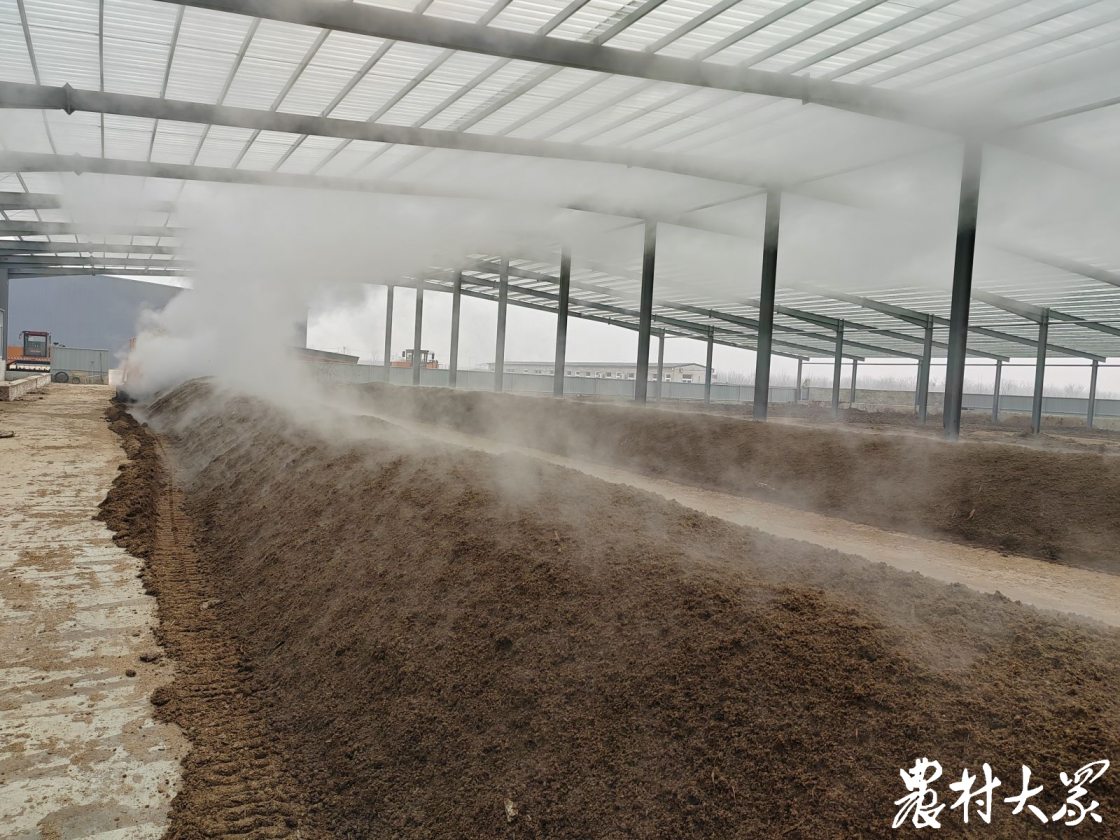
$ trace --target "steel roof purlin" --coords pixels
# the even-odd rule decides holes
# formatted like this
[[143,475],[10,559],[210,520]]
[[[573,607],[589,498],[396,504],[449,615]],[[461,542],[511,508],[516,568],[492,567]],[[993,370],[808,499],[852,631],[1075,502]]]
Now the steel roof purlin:
[[[0,264],[16,277],[115,271],[149,277],[188,277],[192,266],[179,256],[190,183],[198,181],[503,203],[536,211],[562,209],[606,236],[651,222],[674,226],[659,243],[653,317],[670,333],[750,349],[763,321],[751,262],[764,237],[756,197],[771,189],[789,196],[776,283],[765,286],[778,345],[795,356],[830,356],[839,331],[848,350],[904,360],[941,348],[950,310],[949,275],[931,281],[945,242],[941,168],[963,137],[1020,168],[984,170],[978,244],[984,246],[971,297],[968,356],[998,360],[1044,352],[1093,360],[1120,355],[1120,252],[1110,245],[1108,197],[1083,203],[1097,219],[1038,237],[1008,210],[1034,175],[1091,178],[1099,193],[1115,187],[1120,159],[1106,142],[1120,120],[1116,62],[1120,55],[1120,0],[974,0],[748,3],[741,0],[577,0],[551,4],[482,0],[129,0],[126,11],[105,0],[15,0],[0,91],[0,108],[20,109],[0,131],[0,169],[11,192],[0,192]],[[571,296],[572,315],[635,329],[641,255],[579,255]],[[69,212],[63,172],[143,179],[144,200],[107,225]],[[512,303],[555,313],[556,260],[528,255],[510,265]],[[849,232],[876,226],[874,244],[834,269],[829,250]],[[931,260],[878,258],[892,224]],[[493,300],[489,254],[474,263],[472,296]],[[805,234],[820,218],[823,233],[837,220],[834,240]],[[785,261],[809,240],[814,260]],[[923,180],[929,161],[941,181]],[[422,281],[444,289],[442,273]]]

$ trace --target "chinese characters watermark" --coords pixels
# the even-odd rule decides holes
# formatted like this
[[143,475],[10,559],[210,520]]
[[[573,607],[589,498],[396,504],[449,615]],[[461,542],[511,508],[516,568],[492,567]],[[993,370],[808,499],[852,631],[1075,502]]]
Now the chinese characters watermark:
[[[1058,776],[1067,790],[1065,801],[1057,812],[1048,817],[1044,811],[1028,800],[1043,792],[1044,786],[1030,787],[1031,769],[1023,764],[1021,792],[1017,795],[1005,797],[1002,802],[1015,805],[1012,815],[1019,815],[1025,808],[1042,823],[1062,822],[1067,826],[1077,826],[1088,817],[1099,824],[1103,819],[1097,811],[1099,803],[1091,799],[1088,787],[1105,773],[1111,764],[1108,760],[1098,760],[1081,767],[1070,777],[1064,770]],[[924,758],[916,760],[912,769],[899,771],[908,793],[893,803],[900,807],[891,826],[897,829],[909,822],[916,828],[941,828],[940,816],[946,805],[939,802],[938,793],[930,786],[943,776],[941,763]],[[962,821],[967,824],[972,812],[987,825],[991,823],[994,791],[1002,785],[1001,779],[994,774],[988,763],[982,765],[983,783],[978,785],[981,776],[964,769],[960,781],[949,783],[949,789],[960,794],[948,807],[951,813],[959,808]]]

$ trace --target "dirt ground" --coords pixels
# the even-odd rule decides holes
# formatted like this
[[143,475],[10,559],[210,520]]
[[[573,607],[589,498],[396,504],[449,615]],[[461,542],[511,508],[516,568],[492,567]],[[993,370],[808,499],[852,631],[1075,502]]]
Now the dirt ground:
[[113,544],[111,532],[93,518],[126,457],[103,415],[112,391],[98,386],[49,385],[42,391],[0,405],[0,837],[15,840],[75,838],[158,838],[163,834],[167,812],[179,778],[179,760],[186,746],[176,727],[155,723],[149,696],[171,678],[172,665],[159,654],[154,638],[155,600],[146,596],[137,578],[138,560]]
[[[1120,737],[1120,633],[1041,615],[1019,605],[712,519],[653,496],[530,459],[437,447],[366,425],[363,437],[302,425],[254,400],[218,398],[197,382],[166,396],[146,415],[160,439],[135,426],[125,432],[140,455],[116,485],[106,516],[126,529],[132,550],[147,554],[145,581],[160,601],[161,632],[183,675],[159,699],[165,714],[185,722],[194,747],[172,818],[171,836],[305,837],[810,838],[887,837],[905,789],[898,773],[926,755],[945,767],[936,791],[944,805],[956,799],[947,784],[987,761],[1001,779],[990,827],[946,807],[939,836],[1112,836],[1120,786],[1108,772],[1090,787],[1105,822],[1072,829],[1012,812],[1002,798],[1020,793],[1022,764],[1046,790],[1032,801],[1052,815],[1066,797],[1057,775],[1115,755]],[[229,783],[217,796],[207,786],[217,777]],[[247,765],[258,775],[252,786],[240,781]]]
[[1116,574],[1120,567],[1120,458],[1093,452],[1050,451],[982,442],[954,443],[902,434],[860,433],[837,427],[748,422],[735,418],[508,395],[433,388],[414,389],[377,383],[357,387],[377,410],[568,456],[616,465],[643,474],[757,498],[891,530],[956,541]]

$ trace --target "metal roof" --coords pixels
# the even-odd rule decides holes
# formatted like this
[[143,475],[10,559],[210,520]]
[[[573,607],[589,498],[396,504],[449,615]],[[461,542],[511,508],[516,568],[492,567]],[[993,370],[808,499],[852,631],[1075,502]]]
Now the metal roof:
[[[201,181],[513,200],[570,209],[622,243],[648,218],[659,222],[655,328],[753,347],[765,188],[784,191],[775,334],[775,351],[800,356],[831,354],[836,320],[845,321],[845,350],[856,357],[919,357],[927,318],[932,315],[936,350],[945,341],[962,136],[982,134],[986,150],[968,351],[982,358],[1034,355],[1039,307],[1050,309],[1048,353],[1089,358],[1120,355],[1120,246],[1115,245],[1115,180],[1120,170],[1120,0],[791,0],[187,0],[15,0],[0,11],[0,261],[13,276],[93,272],[156,276],[189,275],[176,206]],[[597,255],[574,254],[572,314],[636,327],[641,245]],[[555,308],[559,253],[478,254],[463,271],[466,292],[495,298],[498,259],[510,259],[513,304]],[[91,172],[141,198],[125,223],[78,220],[59,198],[72,172]],[[451,268],[400,280],[444,289],[454,282]]]

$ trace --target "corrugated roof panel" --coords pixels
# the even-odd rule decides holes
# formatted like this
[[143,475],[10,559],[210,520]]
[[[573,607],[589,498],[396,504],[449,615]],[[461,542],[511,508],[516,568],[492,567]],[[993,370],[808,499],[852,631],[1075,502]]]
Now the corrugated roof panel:
[[337,154],[333,154],[330,158],[316,173],[324,176],[337,177],[344,177],[350,175],[368,158],[373,154],[385,148],[387,144],[364,141],[352,141],[344,146]]
[[650,85],[640,84],[632,88],[633,93],[619,103],[594,109],[568,128],[555,132],[550,138],[560,141],[581,143],[592,141],[600,143],[605,141],[599,135],[605,130],[619,124],[618,128],[624,128],[644,110],[653,109],[648,116],[651,123],[677,111],[687,108],[687,103],[679,99],[662,109],[663,103],[688,90],[682,86],[665,83]]
[[296,69],[296,63],[279,62],[246,56],[238,68],[228,93],[222,103],[226,105],[264,110],[269,110],[286,83]]
[[383,39],[336,31],[332,31],[315,56],[312,65],[339,69],[355,72],[378,50],[385,44]]
[[[493,66],[497,59],[466,53],[455,53],[437,67],[396,105],[380,117],[378,121],[407,125],[411,125],[468,85],[483,71]],[[486,85],[494,86],[503,78],[501,70],[481,82],[477,87],[485,89]],[[505,71],[507,75],[514,73],[522,62],[506,66],[513,68]]]
[[0,4],[0,26],[14,26],[22,30],[22,25],[17,3],[7,3],[5,4]]
[[402,163],[406,162],[414,151],[413,147],[395,145],[386,147],[385,151],[372,162],[359,171],[353,174],[357,177],[372,179],[388,178]]
[[[638,82],[632,78],[620,77],[606,77],[601,83],[566,101],[557,103],[553,108],[526,126],[524,131],[518,131],[516,136],[550,137],[555,128],[576,115],[586,113],[615,96],[633,88]],[[538,97],[521,97],[477,125],[471,130],[483,133],[494,133],[539,109],[547,100],[543,101]]]
[[155,120],[141,118],[106,115],[104,119],[105,139],[105,157],[129,160],[146,160],[151,136]]
[[69,116],[58,110],[57,112],[46,112],[48,125],[59,154],[79,154],[92,157],[101,157],[100,115],[96,114],[77,112]]
[[317,116],[323,114],[329,104],[354,75],[353,71],[330,67],[316,66],[312,63],[300,74],[298,79],[284,98],[278,110],[283,112]]
[[149,0],[104,0],[104,23],[106,36],[130,41],[166,45],[170,42],[180,7],[169,3],[156,3]]
[[33,28],[50,28],[62,31],[77,32],[96,35],[99,29],[99,0],[25,0],[24,5],[29,26]]
[[30,32],[42,84],[60,86],[68,82],[75,87],[97,90],[100,84],[99,48],[96,31],[92,34],[79,27],[72,29],[59,29],[40,26],[30,26]]
[[178,41],[180,48],[190,48],[234,55],[238,53],[246,34],[252,25],[254,19],[248,16],[215,11],[188,6],[185,10]]
[[43,120],[43,111],[13,110],[5,112],[0,122],[0,141],[5,149],[15,151],[49,153],[51,150]]
[[[1050,59],[1064,55],[1081,36],[1076,36],[1035,43],[1032,37],[1028,50],[1007,50],[1007,55],[994,55],[986,50],[977,50],[964,61],[956,63],[953,70],[948,69],[945,63],[939,63],[931,73],[924,78],[916,74],[906,80],[913,86],[921,86],[923,91],[940,92],[955,88],[969,87],[977,82],[1000,76],[1011,76],[1017,73],[1034,69]],[[1094,30],[1094,34],[1090,39],[1109,33],[1116,42],[1120,42],[1120,26],[1112,24]]]
[[205,135],[205,139],[197,157],[197,164],[201,166],[220,166],[229,167],[233,165],[237,157],[241,152],[252,133],[249,129],[234,128],[222,126],[211,126]]
[[409,12],[415,11],[422,3],[426,3],[428,0],[353,0],[356,4],[373,6],[377,7]]
[[180,43],[175,52],[169,77],[166,95],[168,99],[175,99],[213,104],[217,103],[236,58],[235,54],[195,48]]
[[339,146],[342,141],[337,139],[311,136],[306,138],[299,146],[284,162],[278,169],[282,172],[287,172],[308,174],[314,170],[325,158],[330,152]]
[[552,19],[562,6],[546,0],[512,0],[494,19],[490,25],[499,28],[522,32],[537,32]]
[[46,209],[38,211],[43,221],[48,222],[65,223],[71,221],[69,212],[65,209],[60,208],[58,209]]
[[589,40],[593,32],[600,31],[610,25],[622,15],[623,11],[640,5],[641,0],[595,0],[585,4],[554,30],[551,35],[555,37],[570,40]]
[[367,62],[384,44],[384,40],[332,32],[296,81],[281,105],[279,110],[295,113],[319,115]]
[[105,72],[104,85],[106,91],[154,97],[160,96],[169,52],[169,42],[162,43],[107,36],[104,41],[104,66]]
[[230,106],[266,109],[270,108],[303,59],[319,33],[313,28],[264,20],[258,28],[237,71],[224,102]]
[[35,79],[29,56],[23,31],[17,18],[16,22],[0,22],[0,80],[31,84],[35,83]]
[[353,89],[330,115],[344,119],[366,120],[390,99],[443,51],[437,48],[410,44],[404,44],[397,42]]
[[850,48],[839,55],[839,77],[846,81],[856,82],[862,77],[870,76],[879,72],[886,64],[876,63],[849,73],[845,69],[856,63],[893,49],[914,39],[919,39],[946,25],[958,23],[960,15],[953,12],[958,4],[954,4],[943,10],[937,10],[905,23],[889,31],[878,35]]
[[159,121],[151,153],[151,160],[155,162],[182,164],[189,164],[205,131],[205,126],[192,123],[175,122],[163,120]]
[[[29,191],[55,194],[62,191],[62,176],[58,173],[44,173],[28,172],[23,174],[23,179]],[[5,182],[4,189],[18,189],[19,185],[17,180],[14,188]]]
[[434,0],[425,11],[424,15],[472,23],[478,22],[494,6],[494,0]]
[[[475,85],[426,124],[433,128],[461,129],[469,124],[473,126],[484,120],[487,112],[497,108],[499,113],[506,108],[519,104],[526,106],[549,81],[542,83],[540,87],[527,90],[529,81],[541,78],[539,68],[524,62],[506,62],[496,71]],[[514,96],[519,90],[521,95]],[[507,102],[512,96],[513,102]]]
[[679,37],[658,51],[662,55],[686,58],[690,58],[770,14],[785,4],[778,0],[769,0],[762,2],[755,0],[748,0],[718,15]]
[[238,168],[243,169],[263,171],[269,171],[279,162],[282,156],[292,145],[298,139],[296,135],[277,132],[265,132],[261,131],[243,156]]

